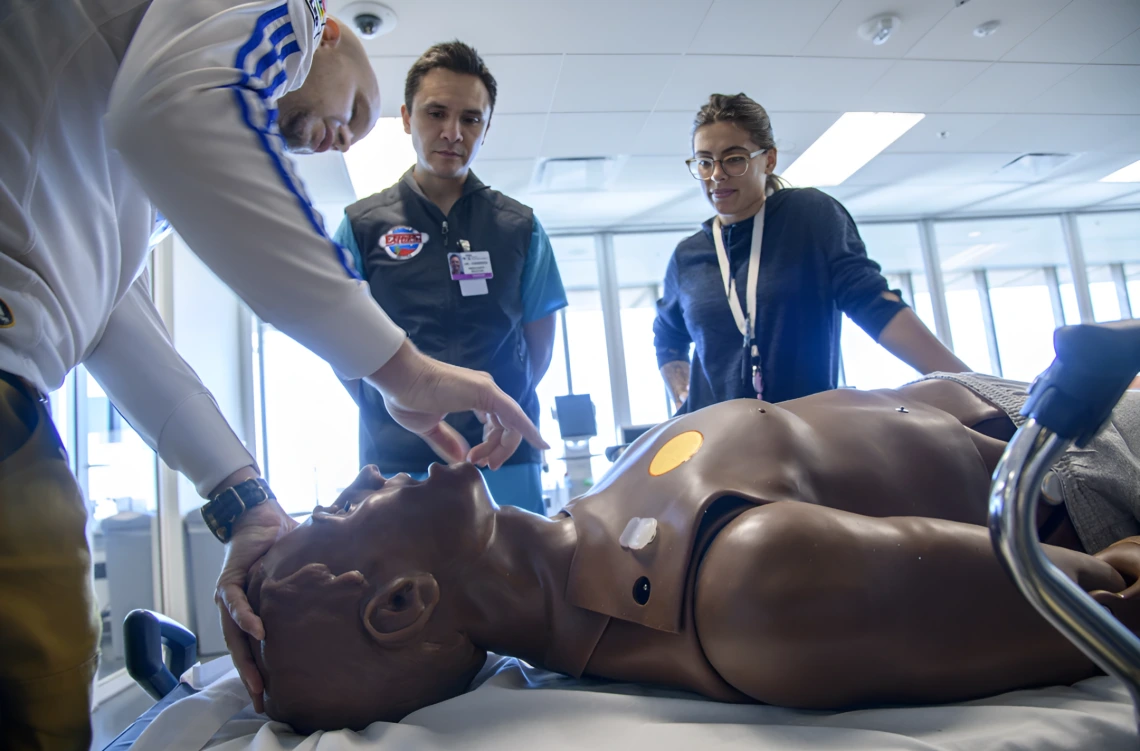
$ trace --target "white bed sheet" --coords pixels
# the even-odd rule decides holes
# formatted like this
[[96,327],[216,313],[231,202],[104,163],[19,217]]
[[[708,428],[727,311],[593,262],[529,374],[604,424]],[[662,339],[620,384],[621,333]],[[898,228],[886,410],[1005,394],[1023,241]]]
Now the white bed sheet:
[[409,715],[400,723],[375,723],[362,732],[341,731],[301,737],[285,726],[253,713],[240,681],[232,670],[196,695],[177,702],[162,713],[136,743],[131,751],[200,751],[452,751],[598,751],[722,749],[729,751],[823,750],[832,751],[1113,751],[1140,747],[1132,706],[1126,688],[1113,678],[1097,677],[1069,686],[1012,692],[988,699],[937,707],[875,709],[840,713],[804,712],[767,706],[718,704],[686,693],[588,680],[575,680],[526,665],[516,659],[492,656],[468,693]]

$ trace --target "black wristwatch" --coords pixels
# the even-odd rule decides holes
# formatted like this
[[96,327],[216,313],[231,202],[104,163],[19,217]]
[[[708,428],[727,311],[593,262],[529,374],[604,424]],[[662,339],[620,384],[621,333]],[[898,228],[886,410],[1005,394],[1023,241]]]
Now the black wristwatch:
[[224,490],[202,506],[201,513],[208,527],[219,540],[224,543],[229,541],[235,521],[248,509],[276,498],[269,486],[262,478],[256,478],[241,482]]

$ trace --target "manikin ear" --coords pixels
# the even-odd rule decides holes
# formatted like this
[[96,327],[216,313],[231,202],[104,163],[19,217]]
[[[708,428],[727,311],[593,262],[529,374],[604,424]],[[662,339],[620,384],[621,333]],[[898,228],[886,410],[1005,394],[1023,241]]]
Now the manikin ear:
[[325,26],[322,33],[320,45],[334,48],[340,43],[342,33],[338,20],[327,16]]
[[384,646],[396,646],[417,638],[429,620],[439,600],[439,588],[434,576],[426,573],[417,573],[399,577],[379,588],[364,606],[362,616],[365,628],[378,643]]

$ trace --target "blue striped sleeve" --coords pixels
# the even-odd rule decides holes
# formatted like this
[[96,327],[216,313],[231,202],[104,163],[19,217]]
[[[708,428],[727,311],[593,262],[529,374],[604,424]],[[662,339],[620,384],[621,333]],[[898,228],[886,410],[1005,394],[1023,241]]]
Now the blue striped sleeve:
[[533,222],[533,227],[521,282],[521,290],[523,306],[523,323],[529,323],[546,317],[568,306],[567,299],[551,243],[544,229],[536,217]]

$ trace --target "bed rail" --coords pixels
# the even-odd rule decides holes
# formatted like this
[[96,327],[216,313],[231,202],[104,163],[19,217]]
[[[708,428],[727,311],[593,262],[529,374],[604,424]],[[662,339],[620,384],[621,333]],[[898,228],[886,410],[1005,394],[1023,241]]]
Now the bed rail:
[[1037,538],[1036,512],[1042,482],[1051,465],[1072,445],[1084,446],[1104,427],[1118,401],[1140,369],[1140,320],[1062,327],[1054,335],[1056,359],[1032,385],[1022,414],[1030,419],[1016,432],[994,473],[990,496],[989,527],[994,547],[1023,594],[1044,617],[1100,667],[1125,683],[1132,697],[1140,728],[1140,640],[1047,559]]

